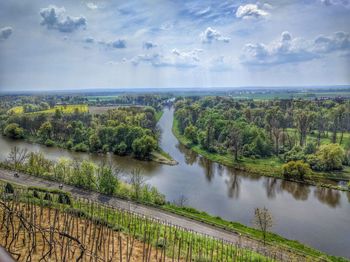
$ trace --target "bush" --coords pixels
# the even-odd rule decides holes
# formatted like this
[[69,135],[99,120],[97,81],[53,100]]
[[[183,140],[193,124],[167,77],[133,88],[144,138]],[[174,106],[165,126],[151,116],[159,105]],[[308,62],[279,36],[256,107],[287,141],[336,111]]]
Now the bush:
[[89,147],[85,144],[84,143],[80,143],[76,145],[72,148],[74,151],[81,152],[87,152],[89,151]]
[[113,150],[115,154],[120,155],[125,155],[127,152],[127,146],[125,142],[122,142],[120,143],[114,147],[114,150]]
[[302,148],[298,145],[295,145],[291,150],[284,154],[284,158],[285,162],[296,161],[301,160],[305,160],[305,155]]
[[33,192],[33,197],[40,199],[39,193],[35,190]]
[[9,137],[12,138],[16,139],[23,138],[24,136],[24,129],[21,127],[16,123],[12,123],[8,125],[7,125],[4,130],[4,135]]
[[317,147],[315,143],[311,142],[310,142],[306,144],[303,150],[304,154],[314,154],[316,151]]
[[8,183],[6,183],[5,188],[5,193],[13,194],[14,193],[14,189],[12,184]]
[[48,138],[45,142],[45,145],[49,147],[51,147],[55,145],[55,142],[53,140],[49,139]]
[[311,170],[309,164],[304,162],[304,161],[299,160],[297,161],[291,161],[287,163],[282,166],[283,174],[286,178],[298,178],[302,180],[306,177],[304,176],[311,174],[312,171]]
[[67,194],[61,193],[60,195],[59,193],[58,201],[59,203],[64,204],[71,205],[71,200],[69,196]]
[[310,157],[309,156],[308,161],[311,165],[311,166],[314,170],[325,171],[340,170],[344,167],[342,165],[345,160],[345,155],[344,151],[340,145],[338,144],[328,144],[326,145],[322,145],[315,155],[315,157]]
[[44,200],[51,201],[52,201],[52,198],[50,193],[46,192],[44,196]]

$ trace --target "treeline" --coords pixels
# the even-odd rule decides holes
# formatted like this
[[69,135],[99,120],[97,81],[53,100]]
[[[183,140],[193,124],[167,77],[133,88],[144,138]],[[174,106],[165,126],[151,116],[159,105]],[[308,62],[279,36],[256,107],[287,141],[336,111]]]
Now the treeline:
[[90,152],[113,152],[119,155],[131,155],[141,159],[149,159],[152,151],[158,149],[158,132],[156,128],[156,111],[151,107],[125,107],[108,110],[106,113],[93,115],[87,112],[81,112],[77,110],[71,113],[63,113],[61,109],[56,109],[53,114],[1,114],[0,127],[3,135],[13,138],[24,138],[50,146],[58,146],[77,151]]
[[147,185],[140,169],[134,169],[129,175],[129,182],[121,181],[120,177],[122,170],[117,167],[108,164],[102,163],[98,165],[90,161],[85,160],[81,162],[64,158],[60,158],[57,162],[48,159],[41,153],[29,153],[24,149],[20,149],[14,146],[5,162],[0,163],[4,167],[23,172],[35,176],[75,186],[84,189],[96,191],[107,195],[119,197],[149,204],[160,205],[165,204],[165,196],[158,192],[157,188]]
[[223,97],[211,97],[199,98],[193,97],[185,99],[178,99],[175,105],[175,114],[180,134],[184,135],[191,143],[199,145],[208,152],[220,154],[233,154],[236,161],[245,157],[252,158],[265,158],[275,155],[283,162],[291,164],[285,168],[286,175],[295,175],[295,171],[302,166],[308,174],[309,168],[319,171],[341,170],[343,166],[350,164],[350,139],[349,135],[350,127],[350,101],[340,102],[329,100],[322,101],[300,100],[240,101]]

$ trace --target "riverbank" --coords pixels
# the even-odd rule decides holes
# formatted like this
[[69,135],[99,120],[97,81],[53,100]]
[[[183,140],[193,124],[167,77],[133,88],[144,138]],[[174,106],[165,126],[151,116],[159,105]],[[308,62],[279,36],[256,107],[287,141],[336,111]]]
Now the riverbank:
[[[96,201],[113,206],[133,211],[146,216],[166,221],[173,224],[190,229],[196,232],[212,236],[217,238],[235,242],[247,248],[262,248],[261,235],[261,231],[243,225],[235,222],[226,221],[218,217],[211,216],[206,213],[187,207],[179,207],[168,204],[161,206],[149,206],[134,202],[128,201],[111,196],[107,196],[96,192],[84,190],[79,188],[68,185],[64,185],[64,190],[76,197],[88,198],[92,201]],[[267,234],[267,244],[264,248],[271,250],[278,250],[293,259],[299,261],[348,261],[344,258],[331,256],[310,247],[304,245],[297,241],[289,240],[273,233]],[[21,173],[18,178],[14,177],[13,172],[4,169],[0,169],[0,179],[4,181],[17,184],[23,186],[32,186],[43,187],[47,189],[58,189],[59,182],[49,181]]]
[[[273,177],[281,179],[285,179],[282,173],[282,167],[283,163],[275,156],[269,158],[261,159],[255,159],[247,158],[243,157],[239,162],[234,161],[233,155],[228,154],[224,155],[216,153],[212,153],[208,152],[200,147],[199,145],[195,145],[188,140],[185,136],[180,134],[178,126],[178,121],[174,116],[173,122],[172,131],[174,135],[178,140],[183,145],[204,157],[210,160],[238,170],[250,173],[269,177]],[[302,181],[300,180],[295,180],[287,179],[290,181],[316,186],[324,187],[344,191],[350,191],[350,187],[336,185],[324,180],[330,179],[337,180],[349,179],[349,175],[342,172],[337,173],[333,172],[329,174],[318,172],[313,172],[313,175],[306,177],[306,179]]]

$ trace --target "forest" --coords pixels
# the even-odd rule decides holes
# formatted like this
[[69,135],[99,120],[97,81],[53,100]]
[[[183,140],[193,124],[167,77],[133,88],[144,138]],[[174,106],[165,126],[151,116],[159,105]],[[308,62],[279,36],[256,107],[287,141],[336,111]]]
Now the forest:
[[327,172],[347,170],[350,163],[350,105],[349,101],[321,100],[282,99],[272,100],[235,100],[231,98],[219,97],[189,98],[178,98],[175,106],[176,110],[175,129],[185,140],[189,146],[206,152],[219,162],[234,164],[250,164],[253,160],[259,163],[267,162],[271,163],[287,178],[303,179],[314,172]]
[[[159,113],[154,108],[159,108],[160,104],[164,99],[156,96],[127,97],[121,98],[118,101],[126,103],[138,103],[139,106],[111,106],[103,112],[98,114],[90,113],[87,104],[80,104],[84,100],[74,97],[15,97],[1,103],[0,127],[2,134],[8,137],[16,139],[23,139],[51,146],[58,146],[76,151],[105,153],[112,152],[118,155],[131,155],[139,159],[149,160],[153,151],[158,150],[158,142],[159,132],[156,127],[157,120]],[[66,102],[77,103],[79,104],[66,104]],[[101,103],[100,106],[105,104]]]

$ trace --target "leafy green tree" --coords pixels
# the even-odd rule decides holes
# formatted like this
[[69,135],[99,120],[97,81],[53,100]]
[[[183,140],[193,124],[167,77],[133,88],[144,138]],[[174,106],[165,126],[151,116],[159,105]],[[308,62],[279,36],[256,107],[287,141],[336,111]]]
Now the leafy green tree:
[[343,148],[338,144],[328,144],[326,145],[321,145],[319,149],[316,154],[316,157],[319,162],[319,166],[321,166],[321,169],[326,171],[333,170],[340,170],[343,168],[342,164],[344,160],[345,156],[345,154]]
[[24,129],[21,127],[16,123],[11,123],[6,126],[4,130],[4,135],[9,137],[12,138],[16,139],[23,138],[24,136]]
[[184,133],[185,137],[189,139],[192,143],[197,144],[198,140],[197,139],[197,133],[198,131],[196,127],[191,124],[189,126],[185,128],[185,132]]
[[38,132],[39,136],[42,141],[45,141],[52,138],[53,127],[49,121],[47,121],[41,125]]
[[118,178],[113,174],[113,172],[112,168],[108,166],[103,165],[98,168],[98,179],[97,177],[98,184],[98,188],[100,192],[108,195],[114,195],[117,189],[119,182]]
[[152,137],[147,135],[145,135],[140,138],[134,140],[134,141],[132,144],[132,148],[134,155],[138,158],[142,159],[146,159],[150,158],[151,152],[157,149],[157,144],[156,140]]
[[307,110],[303,110],[299,109],[300,110],[296,110],[295,115],[295,121],[297,129],[299,133],[300,142],[300,146],[304,146],[306,139],[307,133],[310,127],[311,125],[312,127],[314,117],[315,115],[314,113]]

